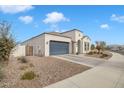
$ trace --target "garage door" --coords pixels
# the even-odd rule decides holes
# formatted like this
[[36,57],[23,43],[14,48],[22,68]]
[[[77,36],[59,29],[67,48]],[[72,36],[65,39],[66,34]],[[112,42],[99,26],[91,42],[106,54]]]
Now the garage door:
[[69,52],[69,43],[65,42],[51,41],[50,42],[50,55],[55,55],[64,54],[68,54]]

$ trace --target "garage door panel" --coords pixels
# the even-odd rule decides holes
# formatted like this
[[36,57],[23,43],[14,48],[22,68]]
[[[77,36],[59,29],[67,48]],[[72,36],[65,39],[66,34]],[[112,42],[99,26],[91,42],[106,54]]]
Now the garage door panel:
[[68,54],[69,52],[69,43],[65,42],[51,41],[50,42],[50,55],[54,55],[63,54]]

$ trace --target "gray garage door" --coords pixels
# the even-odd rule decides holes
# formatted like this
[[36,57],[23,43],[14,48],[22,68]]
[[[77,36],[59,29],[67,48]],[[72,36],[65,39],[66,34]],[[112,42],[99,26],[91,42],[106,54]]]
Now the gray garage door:
[[51,41],[50,42],[50,55],[55,55],[64,54],[68,54],[69,52],[69,43],[65,42]]

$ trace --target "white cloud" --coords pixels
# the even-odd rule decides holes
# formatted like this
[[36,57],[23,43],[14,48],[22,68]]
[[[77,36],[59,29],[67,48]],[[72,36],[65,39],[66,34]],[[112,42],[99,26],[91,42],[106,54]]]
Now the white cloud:
[[124,15],[120,16],[121,15],[112,14],[111,19],[112,21],[123,22],[124,22]]
[[1,5],[0,7],[0,11],[2,11],[4,13],[8,13],[13,14],[21,12],[27,11],[34,8],[33,6],[29,5]]
[[52,13],[48,13],[46,16],[46,18],[42,21],[46,24],[56,24],[63,21],[69,21],[69,19],[65,17],[63,13],[57,12],[50,12]]
[[108,24],[102,24],[101,23],[100,28],[105,29],[109,29],[110,28]]
[[33,21],[33,17],[31,16],[20,16],[19,19],[20,20],[26,24],[31,23]]
[[69,19],[65,17],[63,13],[59,12],[53,12],[46,14],[46,18],[42,21],[46,24],[49,24],[50,28],[48,30],[59,32],[61,31],[59,27],[59,24],[58,23],[62,22],[66,22],[71,21]]

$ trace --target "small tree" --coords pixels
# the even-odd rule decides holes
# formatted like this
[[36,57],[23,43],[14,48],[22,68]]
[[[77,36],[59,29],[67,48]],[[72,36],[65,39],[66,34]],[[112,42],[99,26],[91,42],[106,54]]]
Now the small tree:
[[95,49],[95,45],[93,44],[91,44],[91,50],[94,50]]
[[105,41],[101,41],[100,44],[101,47],[103,51],[105,50],[106,46],[106,42]]
[[101,46],[99,41],[96,41],[96,49],[98,50],[98,54],[99,54],[101,50]]
[[106,47],[106,42],[104,41],[96,41],[96,48],[98,51],[99,54],[101,50],[104,51]]
[[98,50],[98,54],[100,54],[101,49],[102,49],[100,45],[96,45],[96,49]]
[[12,49],[15,45],[15,40],[13,38],[10,30],[11,26],[8,22],[3,21],[1,22],[0,23],[0,61],[5,61],[9,59],[10,53]]

